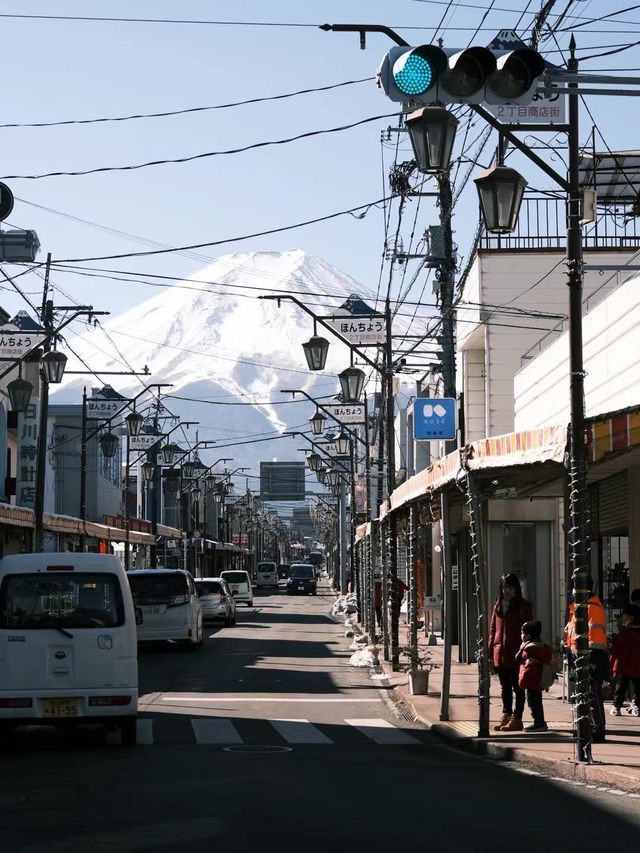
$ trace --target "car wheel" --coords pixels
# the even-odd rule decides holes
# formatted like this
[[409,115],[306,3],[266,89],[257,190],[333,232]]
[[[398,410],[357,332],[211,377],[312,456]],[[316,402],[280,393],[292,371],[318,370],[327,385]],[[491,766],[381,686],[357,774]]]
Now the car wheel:
[[119,722],[120,732],[120,743],[122,747],[132,747],[136,745],[137,741],[137,719],[135,715],[123,717]]
[[229,615],[225,618],[224,623],[224,625],[228,627],[232,625],[234,623],[233,622],[231,614],[230,612]]

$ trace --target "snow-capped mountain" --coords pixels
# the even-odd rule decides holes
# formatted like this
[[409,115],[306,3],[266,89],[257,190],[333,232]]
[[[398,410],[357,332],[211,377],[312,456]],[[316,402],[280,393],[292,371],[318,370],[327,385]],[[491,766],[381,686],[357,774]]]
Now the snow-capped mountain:
[[[70,347],[97,371],[140,370],[148,364],[150,377],[104,376],[104,380],[125,396],[132,396],[152,382],[172,383],[172,387],[163,389],[167,409],[184,420],[200,421],[189,433],[189,437],[215,441],[218,447],[200,454],[206,465],[223,456],[234,457],[228,467],[249,466],[252,474],[259,474],[259,460],[303,460],[295,448],[306,445],[305,440],[288,438],[224,446],[269,437],[286,429],[307,427],[307,421],[314,411],[313,405],[299,396],[300,402],[282,404],[291,396],[278,393],[282,389],[303,389],[314,397],[328,399],[340,390],[336,374],[349,365],[349,350],[328,333],[317,330],[331,341],[325,370],[318,374],[308,371],[301,344],[313,334],[313,319],[289,300],[259,299],[258,295],[292,294],[318,315],[329,314],[355,292],[373,307],[375,299],[362,285],[324,261],[301,251],[242,253],[222,256],[189,278],[169,286],[136,307],[69,341]],[[90,377],[69,376],[56,392],[53,402],[80,401],[82,386],[97,387],[99,383]]]

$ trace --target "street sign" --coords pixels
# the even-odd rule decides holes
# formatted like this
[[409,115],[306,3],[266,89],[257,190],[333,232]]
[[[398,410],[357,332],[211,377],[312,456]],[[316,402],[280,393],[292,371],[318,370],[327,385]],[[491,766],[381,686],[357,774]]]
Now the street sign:
[[374,346],[386,343],[386,325],[384,316],[375,314],[369,315],[357,315],[350,314],[321,318],[336,334],[350,344],[358,346]]
[[413,404],[414,440],[452,439],[456,438],[456,400],[452,398],[416,398]]
[[161,435],[141,434],[137,436],[131,436],[129,440],[129,448],[133,451],[146,451],[164,437]]
[[566,108],[566,97],[558,91],[548,99],[541,94],[535,94],[530,104],[486,104],[486,108],[500,121],[507,124],[563,124],[567,123]]
[[13,325],[8,327],[0,327],[0,361],[5,361],[20,360],[29,352],[34,349],[42,342],[46,339],[47,335],[30,332],[23,332],[19,330]]
[[440,610],[442,603],[442,599],[441,595],[434,595],[432,596],[425,596],[425,610],[429,611],[434,610]]
[[356,424],[365,422],[364,409],[364,405],[356,404],[344,405],[346,404],[326,404],[322,407],[329,415],[341,423],[348,424]]
[[123,405],[123,401],[103,399],[99,397],[87,398],[86,407],[87,418],[92,419],[101,419],[106,420],[114,416]]
[[337,450],[335,442],[329,441],[324,441],[322,442],[316,442],[319,448],[326,454],[330,456],[337,456]]
[[14,204],[14,199],[11,189],[5,184],[0,182],[0,221],[5,220],[12,212]]

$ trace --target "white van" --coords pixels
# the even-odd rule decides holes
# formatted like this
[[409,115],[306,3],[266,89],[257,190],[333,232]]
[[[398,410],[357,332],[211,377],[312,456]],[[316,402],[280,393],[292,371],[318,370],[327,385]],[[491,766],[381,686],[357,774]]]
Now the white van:
[[236,603],[243,601],[251,608],[253,605],[253,595],[251,581],[248,573],[244,570],[225,570],[220,573],[220,577],[225,580],[229,587]]
[[136,615],[125,572],[116,556],[84,553],[44,553],[7,556],[0,560],[0,729],[5,737],[15,725],[101,723],[120,727],[122,746],[133,746],[136,742],[136,722],[138,690]]
[[257,563],[256,578],[256,585],[259,587],[278,587],[278,575],[277,566],[274,561],[261,561]]
[[169,641],[179,641],[185,648],[193,650],[201,647],[203,642],[203,610],[191,573],[180,569],[143,569],[130,571],[127,575],[135,605],[141,609],[143,619],[138,628],[138,642]]

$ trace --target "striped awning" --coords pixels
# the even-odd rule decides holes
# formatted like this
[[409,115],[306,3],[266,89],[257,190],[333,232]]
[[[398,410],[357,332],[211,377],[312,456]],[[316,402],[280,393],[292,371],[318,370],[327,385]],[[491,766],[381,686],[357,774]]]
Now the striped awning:
[[625,451],[640,445],[640,412],[637,408],[627,411],[605,415],[590,420],[590,425],[588,429],[588,458],[591,463],[604,459],[608,454]]

